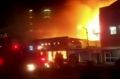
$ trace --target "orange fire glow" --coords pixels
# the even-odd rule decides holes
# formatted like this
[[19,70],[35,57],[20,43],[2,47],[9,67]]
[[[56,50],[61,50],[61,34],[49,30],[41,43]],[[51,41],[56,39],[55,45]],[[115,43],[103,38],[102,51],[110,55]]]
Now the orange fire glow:
[[88,37],[88,39],[91,40],[99,40],[100,39],[99,36],[100,31],[99,26],[99,14],[97,11],[96,14],[91,18],[87,21],[84,21],[87,23],[85,24],[78,23],[77,28],[77,36],[78,38],[87,39],[87,35]]
[[[78,38],[91,40],[92,41],[99,41],[100,39],[100,31],[99,16],[99,8],[101,7],[108,6],[117,0],[105,0],[102,2],[97,2],[99,3],[96,2],[97,5],[92,6],[94,5],[88,7],[86,6],[83,7],[83,10],[84,14],[82,14],[82,18],[80,17],[79,21],[78,19],[77,29],[77,33],[76,34]],[[87,3],[92,2],[94,4],[95,4],[93,0],[92,0]]]
[[[87,35],[88,36],[88,40],[93,41],[99,41],[100,39],[100,31],[99,27],[100,29],[99,18],[99,8],[101,7],[108,6],[117,0],[67,0],[67,2],[63,4],[61,8],[57,9],[57,10],[54,16],[48,21],[42,24],[41,23],[38,23],[42,25],[37,25],[39,26],[45,26],[38,29],[37,29],[39,33],[38,32],[38,37],[40,37],[40,34],[42,38],[51,37],[68,36],[82,39],[87,39]],[[52,13],[52,8],[51,11]],[[48,28],[50,29],[47,29]],[[46,31],[43,31],[44,30]]]

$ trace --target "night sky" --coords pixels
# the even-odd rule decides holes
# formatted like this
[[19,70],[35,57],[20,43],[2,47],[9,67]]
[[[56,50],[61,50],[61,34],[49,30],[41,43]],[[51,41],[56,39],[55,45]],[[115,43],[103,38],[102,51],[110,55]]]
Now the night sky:
[[[2,28],[8,26],[7,23],[10,17],[11,19],[12,15],[14,16],[16,15],[13,15],[15,11],[15,10],[20,8],[24,10],[24,9],[31,8],[35,9],[36,11],[42,7],[49,6],[51,6],[53,8],[58,8],[59,10],[60,7],[63,8],[65,7],[62,7],[63,5],[66,1],[71,1],[69,0],[0,0],[0,28]],[[90,6],[95,6],[98,4],[95,2],[100,2],[98,1],[104,2],[108,2],[113,1],[115,0],[77,0],[75,1],[79,1],[83,4]]]
[[20,9],[21,10],[25,10],[26,8],[26,10],[31,8],[37,11],[37,9],[41,9],[39,8],[46,6],[50,6],[54,7],[61,6],[61,4],[62,4],[66,1],[64,0],[15,0],[17,1],[12,0],[8,1],[9,0],[0,0],[0,11],[1,9],[0,14],[0,28],[2,28],[8,26],[7,23],[9,23],[9,21],[13,16],[14,18],[16,14],[15,13],[16,10]]

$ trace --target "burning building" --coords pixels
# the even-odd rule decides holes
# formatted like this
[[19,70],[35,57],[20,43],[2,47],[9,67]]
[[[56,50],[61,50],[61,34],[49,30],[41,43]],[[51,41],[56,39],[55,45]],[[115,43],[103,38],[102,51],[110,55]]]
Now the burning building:
[[35,55],[35,53],[41,55],[41,54],[45,54],[46,56],[47,59],[48,57],[48,61],[54,62],[55,57],[57,53],[63,54],[62,55],[64,60],[68,60],[72,59],[72,61],[75,57],[76,61],[81,62],[91,60],[96,62],[97,60],[96,58],[98,53],[97,53],[91,49],[83,49],[82,46],[82,42],[83,40],[75,38],[67,37],[58,37],[54,38],[47,38],[35,40],[31,42],[30,43],[28,47],[30,49],[27,51],[32,53],[32,51]]

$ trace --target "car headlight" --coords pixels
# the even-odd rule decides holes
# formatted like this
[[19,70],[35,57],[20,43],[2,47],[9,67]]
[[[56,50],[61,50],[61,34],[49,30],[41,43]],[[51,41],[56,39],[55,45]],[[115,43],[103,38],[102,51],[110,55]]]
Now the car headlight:
[[36,70],[36,65],[32,63],[26,65],[27,71],[32,72]]

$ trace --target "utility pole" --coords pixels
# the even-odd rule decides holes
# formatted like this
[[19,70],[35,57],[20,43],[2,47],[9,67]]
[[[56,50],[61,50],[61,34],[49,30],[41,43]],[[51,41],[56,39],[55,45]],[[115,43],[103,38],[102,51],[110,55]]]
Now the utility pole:
[[88,49],[89,46],[89,41],[88,30],[87,28],[83,27],[84,30],[85,28],[86,34],[86,38],[87,40],[86,45]]

